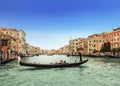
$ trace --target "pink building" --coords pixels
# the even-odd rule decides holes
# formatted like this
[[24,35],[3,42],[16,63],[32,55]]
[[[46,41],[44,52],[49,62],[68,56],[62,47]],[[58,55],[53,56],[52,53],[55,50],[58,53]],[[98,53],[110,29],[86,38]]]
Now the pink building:
[[105,35],[106,42],[110,42],[111,51],[113,48],[117,48],[120,47],[120,28],[116,28],[118,29],[113,29],[113,31]]

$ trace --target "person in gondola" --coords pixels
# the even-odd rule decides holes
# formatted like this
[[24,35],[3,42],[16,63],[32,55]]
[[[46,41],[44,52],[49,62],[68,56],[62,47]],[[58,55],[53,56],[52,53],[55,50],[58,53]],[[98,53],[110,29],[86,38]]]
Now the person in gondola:
[[62,60],[60,60],[60,64],[64,64],[64,61]]
[[0,60],[2,60],[2,47],[0,47]]
[[10,57],[10,48],[7,48],[7,59],[11,58]]
[[80,61],[82,61],[82,55],[80,51],[80,49],[78,49],[78,54],[80,58]]
[[18,54],[17,57],[18,65],[20,63],[21,59],[20,54]]

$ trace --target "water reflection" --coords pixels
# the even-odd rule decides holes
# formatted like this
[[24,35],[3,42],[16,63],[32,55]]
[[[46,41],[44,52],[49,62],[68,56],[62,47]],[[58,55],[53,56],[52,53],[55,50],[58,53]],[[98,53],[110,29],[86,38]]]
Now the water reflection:
[[[106,58],[89,58],[89,60],[88,62],[82,65],[77,67],[65,68],[54,68],[46,69],[42,68],[26,67],[18,65],[17,61],[13,62],[3,66],[0,66],[0,86],[38,86],[81,86],[79,85],[84,86],[120,86],[120,81],[119,83],[120,77],[120,59]],[[64,59],[68,61],[69,62],[74,62],[77,57],[74,57],[58,56],[57,55],[52,57],[43,56],[27,58],[22,59],[23,61],[30,62],[36,61],[43,63],[48,63],[58,61],[62,59]],[[83,57],[83,59],[85,59],[89,57]],[[40,59],[39,61],[37,60]]]

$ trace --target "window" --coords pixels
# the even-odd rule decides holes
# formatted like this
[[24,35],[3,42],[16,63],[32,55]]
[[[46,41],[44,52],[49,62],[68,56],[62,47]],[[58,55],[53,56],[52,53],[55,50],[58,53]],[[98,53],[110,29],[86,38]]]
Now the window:
[[114,42],[116,42],[116,39],[114,39]]
[[7,46],[8,42],[8,40],[6,40],[2,39],[2,46]]
[[117,36],[119,36],[119,33],[117,33]]
[[117,41],[119,41],[119,38],[117,38]]

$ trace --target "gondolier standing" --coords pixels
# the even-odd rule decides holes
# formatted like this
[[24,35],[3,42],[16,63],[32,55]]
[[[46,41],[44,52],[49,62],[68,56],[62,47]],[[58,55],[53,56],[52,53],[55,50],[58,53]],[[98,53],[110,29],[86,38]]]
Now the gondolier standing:
[[79,52],[80,60],[81,62],[82,60],[82,56],[81,52]]
[[80,61],[82,61],[82,55],[80,51],[80,49],[78,49],[78,54],[80,58]]

